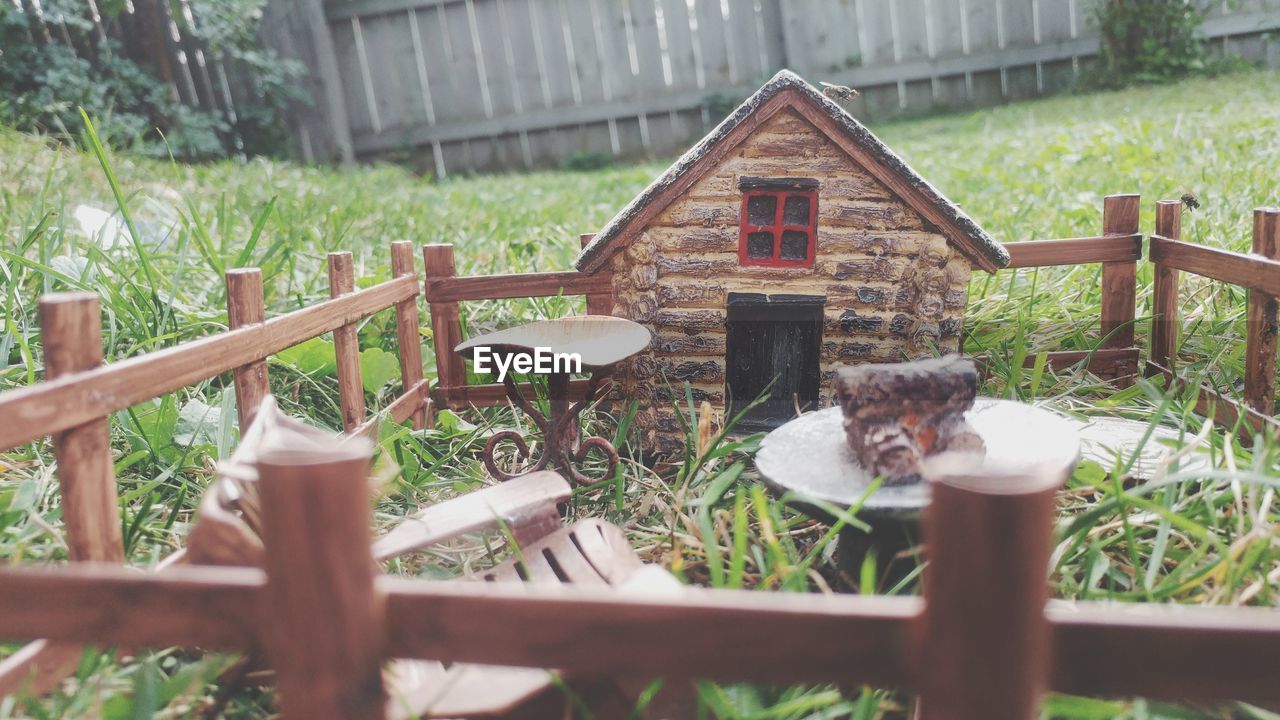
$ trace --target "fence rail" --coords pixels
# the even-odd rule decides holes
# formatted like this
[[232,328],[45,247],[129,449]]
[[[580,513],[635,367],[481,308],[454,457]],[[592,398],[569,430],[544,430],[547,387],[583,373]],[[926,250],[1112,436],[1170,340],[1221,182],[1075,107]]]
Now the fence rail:
[[1089,263],[1139,261],[1142,256],[1142,237],[1139,233],[1128,236],[1106,236],[1045,240],[1011,243],[1005,245],[1010,255],[1010,263],[1005,269],[1085,264]]
[[[342,147],[347,158],[407,151],[441,177],[451,172],[547,166],[581,152],[605,155],[667,154],[682,150],[775,71],[786,66],[810,79],[851,84],[864,93],[850,108],[856,115],[872,118],[986,104],[1056,92],[1079,79],[1100,46],[1090,20],[1096,0],[576,0],[304,0],[304,12],[323,14],[323,23],[312,22],[298,38],[278,39],[304,55],[321,79],[325,102],[316,105],[323,123],[310,116],[303,144],[329,133],[328,147]],[[1252,0],[1242,3],[1214,3],[1202,29],[1204,39],[1256,62],[1280,62],[1266,32],[1280,26],[1280,0]]]
[[1280,296],[1280,261],[1261,256],[1238,253],[1223,249],[1193,244],[1155,234],[1150,239],[1150,254],[1152,262],[1176,270],[1183,271],[1275,296]]
[[0,448],[8,448],[69,428],[262,359],[305,340],[334,330],[418,294],[416,278],[397,278],[351,295],[324,302],[260,323],[192,341],[179,346],[92,368],[0,395],[0,413],[14,420],[0,428]]

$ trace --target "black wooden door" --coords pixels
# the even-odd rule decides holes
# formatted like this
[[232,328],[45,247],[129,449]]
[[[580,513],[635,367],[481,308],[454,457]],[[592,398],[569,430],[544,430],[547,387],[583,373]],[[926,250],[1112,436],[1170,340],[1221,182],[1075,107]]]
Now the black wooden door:
[[797,405],[802,409],[813,409],[817,403],[820,375],[819,368],[824,298],[820,296],[774,295],[730,293],[728,303],[726,386],[731,417],[769,389],[768,398],[743,418],[738,427],[744,430],[771,429],[794,417]]

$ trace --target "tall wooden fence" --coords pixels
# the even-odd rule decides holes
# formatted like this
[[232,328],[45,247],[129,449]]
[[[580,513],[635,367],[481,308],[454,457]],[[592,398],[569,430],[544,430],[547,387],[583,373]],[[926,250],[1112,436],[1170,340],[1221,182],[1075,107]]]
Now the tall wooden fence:
[[[400,152],[440,176],[460,171],[547,166],[584,152],[611,156],[679,152],[779,68],[788,67],[809,79],[851,84],[864,92],[851,108],[856,115],[873,118],[992,103],[1058,91],[1079,78],[1100,45],[1090,19],[1097,0],[273,0],[264,37],[285,55],[301,59],[319,77],[322,97],[298,125],[305,157],[363,157]],[[1280,0],[1214,2],[1202,32],[1215,45],[1251,60],[1280,64],[1280,47],[1264,33],[1280,26]]]
[[[808,78],[854,85],[864,93],[850,108],[858,117],[873,118],[987,104],[1060,91],[1080,77],[1099,48],[1091,13],[1099,0],[267,0],[260,41],[310,70],[304,84],[313,102],[294,102],[290,114],[300,156],[307,160],[351,159],[400,154],[435,174],[555,166],[576,155],[626,156],[677,153],[707,131],[727,110],[785,66]],[[221,115],[234,128],[241,107],[257,102],[252,74],[235,62],[213,56],[193,29],[203,22],[191,0],[130,0],[113,16],[92,0],[74,18],[65,16],[69,3],[10,0],[28,16],[32,41],[64,43],[90,62],[101,62],[100,39],[112,38],[126,57],[152,70],[177,102]],[[1280,67],[1280,45],[1268,33],[1280,27],[1280,0],[1201,0],[1211,7],[1202,32],[1215,48]]]

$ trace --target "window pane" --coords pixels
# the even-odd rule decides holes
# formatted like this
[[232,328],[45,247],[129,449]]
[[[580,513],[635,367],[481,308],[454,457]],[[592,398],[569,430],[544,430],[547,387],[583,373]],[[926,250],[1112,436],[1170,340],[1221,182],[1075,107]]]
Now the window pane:
[[808,250],[809,246],[809,237],[807,232],[787,230],[782,233],[780,258],[786,260],[807,260],[809,256]]
[[784,208],[784,223],[788,225],[808,225],[810,220],[810,201],[808,196],[793,196],[786,197]]
[[748,198],[748,224],[760,226],[765,225],[773,225],[775,221],[777,204],[777,196],[757,195]]
[[747,238],[747,257],[751,259],[769,259],[773,257],[773,234],[769,232],[755,232],[749,234]]

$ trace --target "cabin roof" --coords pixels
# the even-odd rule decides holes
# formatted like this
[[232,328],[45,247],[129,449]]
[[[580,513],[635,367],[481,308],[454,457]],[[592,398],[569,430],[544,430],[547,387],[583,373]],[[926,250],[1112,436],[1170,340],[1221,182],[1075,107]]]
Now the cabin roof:
[[957,206],[940,193],[856,119],[793,72],[783,69],[674,163],[605,225],[582,251],[574,264],[580,271],[591,272],[599,268],[619,245],[680,197],[695,182],[717,166],[726,153],[751,134],[761,120],[752,121],[762,109],[787,107],[807,118],[897,196],[931,223],[973,263],[990,272],[1009,264],[1009,252]]

